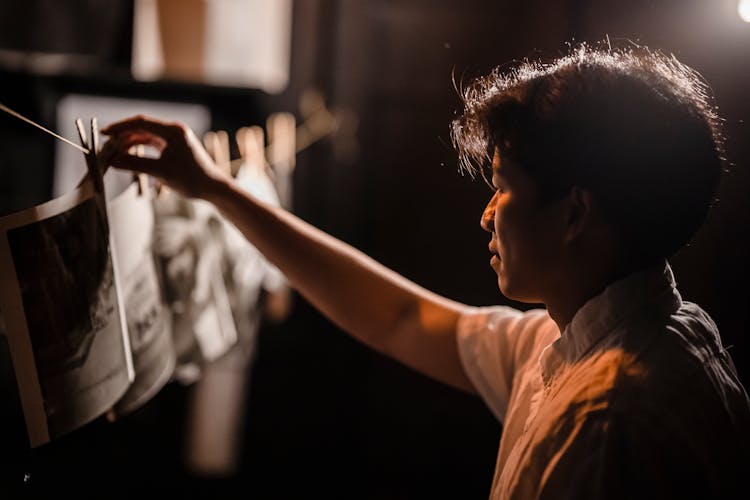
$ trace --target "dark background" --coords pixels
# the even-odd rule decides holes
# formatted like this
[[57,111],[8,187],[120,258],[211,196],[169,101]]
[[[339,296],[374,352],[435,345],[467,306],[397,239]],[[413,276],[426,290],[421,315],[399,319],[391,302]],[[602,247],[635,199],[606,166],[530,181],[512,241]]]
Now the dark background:
[[[299,154],[295,180],[295,211],[303,218],[341,238],[431,290],[474,305],[506,303],[496,290],[496,278],[487,264],[487,236],[479,227],[479,215],[490,194],[485,186],[459,174],[447,127],[461,106],[451,78],[464,82],[510,60],[559,56],[570,41],[629,40],[664,50],[700,71],[711,84],[726,124],[728,168],[709,219],[690,245],[671,259],[683,298],[699,303],[715,318],[744,382],[750,380],[750,342],[748,338],[748,199],[750,152],[748,137],[750,66],[750,25],[738,19],[735,0],[540,1],[314,0],[294,2],[291,83],[283,94],[272,96],[253,90],[168,82],[136,83],[129,77],[132,2],[11,0],[0,6],[0,48],[80,53],[82,64],[55,75],[40,75],[26,69],[0,68],[1,101],[43,124],[54,124],[55,103],[68,92],[199,102],[211,107],[214,129],[236,130],[239,126],[262,122],[270,111],[297,111],[297,97],[308,86],[322,90],[330,107],[347,108],[358,114],[357,155],[341,136],[321,142]],[[100,420],[33,452],[26,447],[7,352],[2,358],[3,389],[0,429],[3,469],[0,497],[60,491],[80,496],[127,497],[155,490],[189,497],[298,498],[485,498],[489,491],[500,427],[480,400],[428,380],[366,349],[337,329],[297,296],[293,316],[282,325],[263,325],[253,369],[242,468],[235,478],[207,480],[187,474],[181,460],[186,389],[173,382],[142,409],[113,425]],[[19,208],[49,199],[55,140],[4,115],[0,119],[0,210]]]

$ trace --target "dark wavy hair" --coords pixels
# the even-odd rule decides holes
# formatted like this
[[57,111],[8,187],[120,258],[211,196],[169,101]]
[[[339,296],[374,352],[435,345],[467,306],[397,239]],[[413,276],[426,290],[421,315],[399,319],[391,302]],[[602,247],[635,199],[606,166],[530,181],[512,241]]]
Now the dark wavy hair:
[[458,151],[461,168],[474,175],[487,169],[495,149],[518,163],[538,184],[543,202],[562,196],[575,186],[589,190],[604,210],[605,214],[634,258],[650,261],[666,258],[687,243],[703,222],[714,197],[723,167],[723,144],[720,119],[707,84],[698,73],[671,56],[637,46],[620,49],[596,48],[583,44],[572,48],[568,55],[548,63],[525,61],[509,69],[497,69],[473,82],[463,91],[464,114],[452,123],[451,136]]

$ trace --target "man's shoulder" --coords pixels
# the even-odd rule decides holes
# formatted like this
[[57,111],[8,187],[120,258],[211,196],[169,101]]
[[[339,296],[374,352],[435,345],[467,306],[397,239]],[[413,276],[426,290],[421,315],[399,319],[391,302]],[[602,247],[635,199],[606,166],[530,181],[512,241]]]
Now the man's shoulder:
[[577,396],[571,399],[571,404],[594,408],[605,408],[608,414],[621,416],[621,421],[636,425],[643,425],[665,435],[682,434],[681,439],[709,440],[718,433],[717,426],[722,427],[721,433],[737,430],[739,421],[750,425],[750,402],[733,366],[730,356],[722,346],[715,325],[709,325],[710,317],[696,306],[687,303],[688,311],[675,315],[663,327],[647,332],[648,336],[640,344],[623,342],[606,347],[576,368],[576,376],[571,382],[571,391]]
[[546,310],[542,308],[533,308],[525,311],[505,306],[477,307],[460,319],[458,328],[459,338],[475,336],[483,339],[481,343],[489,349],[501,345],[505,348],[511,347],[517,360],[536,354],[559,337],[559,329]]
[[[747,397],[738,379],[728,354],[722,346],[715,327],[708,327],[709,316],[695,306],[699,314],[680,313],[660,323],[652,321],[646,328],[611,335],[574,362],[565,364],[551,392],[564,403],[583,408],[610,408],[616,411],[621,410],[632,415],[641,414],[655,422],[666,419],[671,415],[701,415],[720,414],[728,407],[747,408]],[[667,421],[665,427],[673,425]]]
[[513,326],[526,327],[543,327],[555,324],[550,317],[546,309],[540,307],[536,307],[523,310],[508,306],[502,305],[470,307],[463,312],[461,320],[465,328],[476,329],[494,330],[503,327],[503,323],[513,322]]

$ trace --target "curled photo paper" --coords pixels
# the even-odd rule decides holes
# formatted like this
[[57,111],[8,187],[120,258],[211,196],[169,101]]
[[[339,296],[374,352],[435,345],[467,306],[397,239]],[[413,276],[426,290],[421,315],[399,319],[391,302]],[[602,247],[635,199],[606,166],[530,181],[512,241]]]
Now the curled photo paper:
[[113,245],[116,255],[115,265],[118,271],[135,373],[135,380],[123,397],[116,404],[114,410],[116,416],[124,415],[140,407],[150,399],[172,378],[176,358],[171,334],[171,314],[164,303],[160,280],[156,269],[152,247],[154,219],[149,183],[128,181],[126,188],[107,204]]
[[125,393],[134,377],[130,348],[118,285],[118,272],[114,265],[103,193],[95,191],[91,178],[87,177],[77,188],[44,204],[0,217],[0,308],[3,312],[9,348],[31,447],[40,446],[89,422],[110,409]]

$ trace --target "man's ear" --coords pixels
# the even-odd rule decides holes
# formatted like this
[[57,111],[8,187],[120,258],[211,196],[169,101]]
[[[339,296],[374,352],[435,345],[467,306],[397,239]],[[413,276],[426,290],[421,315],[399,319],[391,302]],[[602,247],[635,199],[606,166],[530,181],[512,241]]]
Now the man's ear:
[[578,239],[585,232],[589,229],[594,219],[594,201],[590,191],[574,185],[566,198],[566,209],[564,215],[564,237],[566,242],[572,242]]

